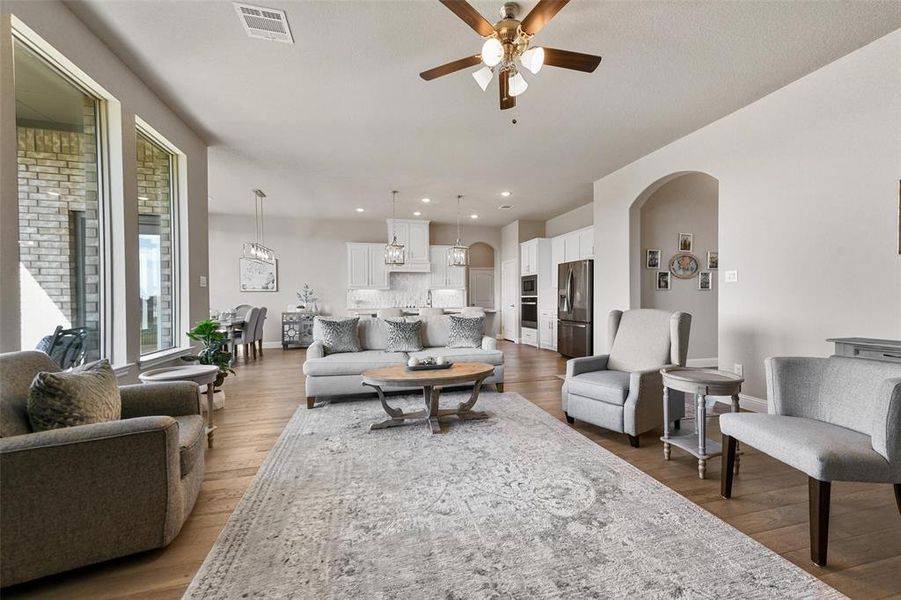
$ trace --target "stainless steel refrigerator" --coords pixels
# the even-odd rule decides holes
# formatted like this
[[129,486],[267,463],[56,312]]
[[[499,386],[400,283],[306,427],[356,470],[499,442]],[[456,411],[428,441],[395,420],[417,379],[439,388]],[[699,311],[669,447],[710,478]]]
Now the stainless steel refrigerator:
[[593,354],[593,260],[582,260],[558,264],[558,302],[557,349],[560,354],[567,357],[589,356]]

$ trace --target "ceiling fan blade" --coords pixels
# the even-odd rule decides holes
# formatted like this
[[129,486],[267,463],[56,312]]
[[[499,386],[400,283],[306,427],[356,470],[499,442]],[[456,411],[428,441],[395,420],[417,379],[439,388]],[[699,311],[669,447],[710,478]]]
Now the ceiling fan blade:
[[515,107],[516,101],[515,97],[509,95],[509,79],[510,73],[507,69],[500,72],[499,83],[500,110],[506,110]]
[[547,65],[591,73],[595,71],[603,58],[599,56],[544,47],[544,65]]
[[466,23],[480,35],[486,37],[493,35],[495,31],[491,23],[486,20],[477,10],[464,0],[438,0],[445,6]]
[[429,81],[434,79],[481,63],[481,55],[474,55],[461,59],[436,67],[420,73],[420,77],[425,80]]
[[538,4],[533,8],[521,23],[522,30],[531,35],[538,33],[570,0],[539,0]]

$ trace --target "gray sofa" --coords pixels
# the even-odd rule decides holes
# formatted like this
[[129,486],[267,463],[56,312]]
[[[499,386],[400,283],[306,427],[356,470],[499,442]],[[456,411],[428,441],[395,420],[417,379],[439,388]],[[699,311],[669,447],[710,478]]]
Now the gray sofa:
[[6,586],[169,544],[175,538],[194,505],[204,476],[204,427],[197,384],[186,382],[120,386],[122,420],[32,433],[25,406],[33,378],[39,371],[59,372],[57,365],[43,352],[25,351],[0,355],[0,507],[0,586]]
[[783,357],[766,359],[769,414],[729,413],[720,416],[724,452],[722,456],[721,493],[724,498],[731,497],[737,440],[747,444],[806,474],[808,478],[811,558],[818,565],[826,565],[831,481],[855,481],[894,484],[896,502],[901,513],[901,365],[889,362],[833,356],[829,358]]
[[[637,309],[626,311],[611,310],[608,319],[609,354],[572,359],[567,362],[565,380],[561,390],[562,409],[570,425],[577,419],[627,435],[632,447],[639,447],[639,434],[663,426],[662,385],[661,368],[672,366],[686,366],[691,315],[683,312],[672,313],[654,309]],[[682,393],[669,393],[669,415],[678,428],[679,421],[684,415],[684,398]]]
[[[503,391],[504,371],[504,355],[497,348],[495,338],[483,336],[481,348],[447,348],[450,315],[430,317],[408,317],[407,320],[422,320],[421,330],[423,350],[418,352],[386,352],[387,334],[382,319],[361,317],[358,326],[358,334],[362,351],[354,353],[339,353],[326,355],[318,332],[318,326],[314,324],[314,343],[307,349],[306,360],[303,365],[307,408],[313,408],[316,398],[327,396],[360,395],[374,395],[373,389],[362,386],[362,372],[379,367],[405,364],[410,357],[418,358],[444,356],[453,362],[480,362],[495,365],[495,373],[485,380],[484,384],[494,384],[498,391]],[[394,387],[390,391],[418,389]]]

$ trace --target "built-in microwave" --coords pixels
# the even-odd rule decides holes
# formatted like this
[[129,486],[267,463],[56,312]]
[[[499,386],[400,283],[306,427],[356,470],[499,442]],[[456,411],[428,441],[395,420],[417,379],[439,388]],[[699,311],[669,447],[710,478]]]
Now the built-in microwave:
[[521,277],[521,297],[533,297],[538,296],[537,275],[530,275]]

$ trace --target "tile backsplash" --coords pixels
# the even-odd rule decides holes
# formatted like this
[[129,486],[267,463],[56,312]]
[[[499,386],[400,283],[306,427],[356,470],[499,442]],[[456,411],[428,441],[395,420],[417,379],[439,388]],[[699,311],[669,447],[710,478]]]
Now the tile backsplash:
[[[355,289],[347,290],[347,309],[360,309],[398,307],[420,307],[428,305],[429,279],[429,273],[389,273],[389,280],[390,290]],[[432,307],[452,308],[465,306],[465,290],[432,290]]]

